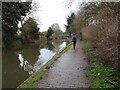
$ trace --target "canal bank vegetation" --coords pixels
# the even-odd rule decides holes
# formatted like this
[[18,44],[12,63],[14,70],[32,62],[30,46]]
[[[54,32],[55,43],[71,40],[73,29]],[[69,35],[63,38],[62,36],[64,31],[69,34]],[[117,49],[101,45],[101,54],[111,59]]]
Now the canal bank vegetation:
[[2,42],[2,47],[5,48],[13,48],[15,50],[19,50],[23,48],[25,43],[33,42],[31,43],[38,42],[39,40],[39,30],[37,22],[31,17],[30,16],[31,11],[33,7],[32,8],[31,2],[2,2],[2,30],[3,28],[2,37],[3,35]]
[[[67,19],[66,32],[70,34],[72,33],[76,33],[79,38],[81,32],[82,39],[87,41],[83,41],[83,47],[84,49],[87,53],[89,57],[91,66],[91,70],[85,74],[93,79],[93,83],[90,84],[90,87],[93,88],[120,88],[120,71],[119,48],[120,47],[119,40],[119,34],[120,36],[119,28],[120,24],[118,24],[118,23],[120,19],[120,10],[117,8],[120,8],[120,2],[89,2],[85,3],[82,3],[78,12],[75,14],[72,13]],[[74,2],[73,0],[72,2]]]
[[47,62],[47,63],[42,66],[41,67],[38,71],[33,73],[30,77],[19,86],[16,88],[36,88],[37,85],[40,79],[42,79],[42,78],[45,74],[47,70],[51,68],[52,64],[57,60],[58,60],[59,56],[60,58],[62,54],[63,54],[68,50],[69,50],[72,45],[72,43],[69,44],[64,48],[53,56],[53,58]]
[[34,19],[30,17],[30,19],[29,17],[27,21],[25,21],[25,22],[22,26],[21,30],[22,30],[21,34],[19,35],[23,37],[22,38],[24,39],[24,41],[32,43],[34,43],[36,39],[39,39],[39,27],[38,29],[37,24]]
[[[31,2],[2,2],[2,38],[3,36],[2,43],[3,41],[2,45],[3,47],[10,46],[10,44],[14,43],[14,41],[19,40],[21,41],[22,38],[17,35],[18,29],[19,29],[18,24],[21,20],[22,21],[24,20],[20,17],[26,17],[28,12],[31,10]],[[22,42],[18,43],[21,44],[21,43]]]
[[81,32],[82,34],[83,39],[87,40],[94,49],[96,53],[97,57],[99,57],[101,61],[99,62],[101,62],[105,65],[109,67],[118,69],[120,72],[120,68],[119,66],[120,62],[119,57],[119,37],[120,34],[118,26],[119,27],[120,25],[118,24],[120,17],[120,12],[118,8],[120,8],[120,2],[90,2],[88,3],[84,3],[80,5],[80,10],[75,14],[71,14],[67,19],[66,31],[67,32],[71,34],[72,33],[76,33],[78,36],[78,38]]
[[120,72],[120,66],[119,48],[120,46],[119,41],[119,34],[120,36],[119,28],[120,24],[118,23],[120,19],[120,9],[119,11],[120,6],[120,2],[89,2],[85,3],[81,3],[79,11],[75,14],[71,14],[67,19],[67,22],[66,29],[68,29],[67,32],[71,34],[72,33],[76,33],[78,36],[78,38],[81,32],[82,38],[82,39],[87,41],[92,48],[93,49],[87,47],[85,43],[84,43],[86,47],[85,48],[89,50],[87,51],[92,51],[87,53],[92,53],[94,50],[94,54],[96,55],[91,56],[91,61],[92,69],[90,73],[93,73],[89,75],[93,75],[91,76],[95,77],[95,83],[91,86],[94,87],[119,87],[120,83],[120,76],[119,78]]
[[98,57],[96,57],[96,56],[93,49],[91,48],[90,44],[86,41],[82,41],[82,46],[84,50],[87,54],[90,61],[91,69],[91,70],[86,72],[85,75],[90,78],[92,78],[92,81],[89,86],[91,88],[117,88],[115,89],[120,88],[120,84],[119,75],[120,73],[117,69],[104,66],[100,61]]

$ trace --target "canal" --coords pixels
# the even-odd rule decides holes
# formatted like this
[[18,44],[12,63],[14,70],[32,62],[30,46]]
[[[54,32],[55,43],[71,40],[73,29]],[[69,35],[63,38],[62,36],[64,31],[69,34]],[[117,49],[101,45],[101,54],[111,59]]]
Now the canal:
[[23,82],[34,72],[38,70],[39,70],[40,67],[52,58],[55,54],[56,53],[66,46],[68,43],[68,42],[56,40],[57,41],[51,42],[53,41],[45,43],[43,42],[39,44],[33,44],[25,45],[23,49],[18,51],[15,51],[11,49],[4,49],[2,52],[2,87],[5,88],[15,88],[17,87]]

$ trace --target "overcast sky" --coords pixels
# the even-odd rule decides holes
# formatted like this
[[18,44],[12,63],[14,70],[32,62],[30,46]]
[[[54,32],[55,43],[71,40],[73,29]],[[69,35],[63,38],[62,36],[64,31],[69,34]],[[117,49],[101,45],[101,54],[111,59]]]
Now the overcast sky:
[[36,19],[39,25],[40,29],[40,31],[45,31],[54,23],[58,23],[62,30],[65,31],[64,24],[68,23],[66,21],[66,17],[72,12],[76,12],[78,9],[78,2],[80,2],[80,0],[72,0],[75,2],[70,6],[72,7],[68,8],[68,2],[66,2],[70,0],[33,0],[33,4],[36,3],[37,3],[37,4],[39,8],[36,9],[36,11],[32,12],[33,17]]

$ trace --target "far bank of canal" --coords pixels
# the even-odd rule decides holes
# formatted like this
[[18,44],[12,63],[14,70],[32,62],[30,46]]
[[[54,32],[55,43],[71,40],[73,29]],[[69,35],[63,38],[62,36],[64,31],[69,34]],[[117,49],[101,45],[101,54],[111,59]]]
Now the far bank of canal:
[[44,45],[43,42],[41,46],[41,44],[33,45],[27,45],[21,50],[17,51],[9,50],[5,50],[3,51],[2,66],[2,76],[3,82],[2,87],[5,88],[15,88],[17,87],[22,83],[35,72],[39,70],[42,65],[46,64],[46,62],[48,62],[55,54],[63,49],[69,42],[63,41],[55,41],[53,42],[45,43]]

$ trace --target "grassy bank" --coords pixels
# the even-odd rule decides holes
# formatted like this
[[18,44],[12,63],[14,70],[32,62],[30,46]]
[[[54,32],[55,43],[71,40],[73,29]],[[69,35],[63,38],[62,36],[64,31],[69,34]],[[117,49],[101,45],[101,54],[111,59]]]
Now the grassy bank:
[[72,43],[71,43],[68,45],[59,52],[55,54],[53,58],[46,63],[45,65],[41,66],[41,67],[38,71],[34,73],[25,81],[19,86],[17,87],[20,88],[31,88],[31,89],[36,87],[38,83],[38,82],[44,75],[49,68],[50,70],[51,65],[60,57],[61,57],[62,54],[69,50],[72,45]]
[[84,50],[87,54],[90,60],[91,70],[85,73],[86,76],[92,78],[93,81],[92,82],[89,87],[92,88],[120,88],[120,84],[119,75],[120,73],[116,70],[113,68],[111,68],[103,66],[103,65],[100,61],[95,55],[94,50],[92,50],[92,49],[87,41],[83,41],[82,44],[82,46]]

